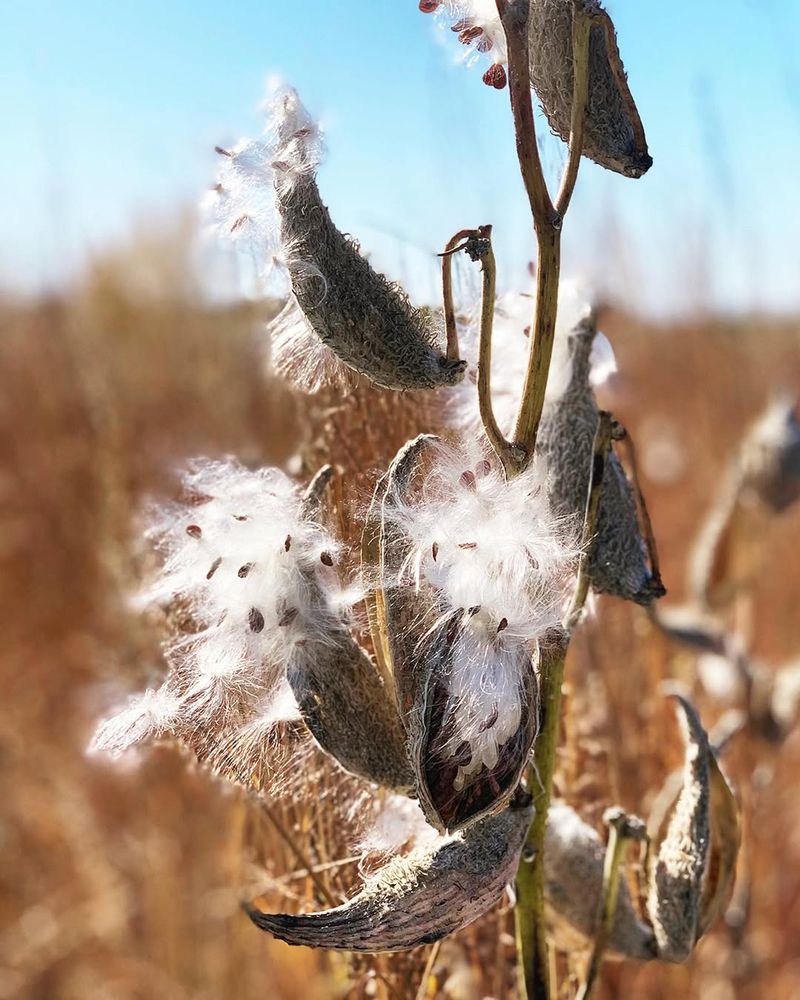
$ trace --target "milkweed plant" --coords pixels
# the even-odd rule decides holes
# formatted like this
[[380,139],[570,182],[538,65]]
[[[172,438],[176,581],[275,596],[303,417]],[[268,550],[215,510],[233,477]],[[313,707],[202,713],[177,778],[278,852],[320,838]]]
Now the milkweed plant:
[[[439,309],[416,307],[398,283],[375,271],[353,238],[339,231],[316,182],[325,147],[319,124],[288,85],[271,94],[263,136],[217,150],[220,170],[203,208],[219,235],[256,257],[262,281],[283,280],[286,302],[269,326],[271,368],[306,394],[367,381],[397,394],[424,393],[429,430],[404,444],[387,467],[374,470],[374,493],[363,501],[360,544],[352,545],[328,513],[337,470],[327,463],[306,483],[276,468],[251,469],[236,460],[195,460],[186,467],[179,496],[154,514],[148,533],[160,556],[160,570],[140,596],[140,603],[169,609],[174,626],[165,678],[99,724],[92,747],[116,755],[159,738],[177,739],[220,775],[262,794],[291,731],[374,794],[351,805],[366,812],[364,840],[378,836],[394,852],[346,903],[313,913],[272,913],[248,899],[244,906],[254,925],[291,944],[368,953],[401,951],[436,942],[485,914],[513,885],[520,992],[530,1000],[559,997],[547,950],[580,940],[589,955],[579,996],[591,994],[603,956],[682,963],[729,899],[740,840],[737,804],[697,713],[683,693],[671,693],[684,741],[682,772],[671,780],[657,829],[608,803],[605,840],[553,791],[566,651],[593,591],[649,608],[664,594],[652,530],[634,474],[627,432],[595,402],[595,388],[616,366],[589,295],[560,276],[560,241],[583,155],[628,178],[639,178],[653,164],[621,61],[614,25],[598,0],[421,0],[418,7],[455,33],[489,86],[510,95],[516,146],[537,248],[532,286],[497,296],[491,225],[468,220],[441,251],[442,301]],[[547,190],[537,144],[533,99],[569,150],[558,191]],[[467,257],[481,277],[479,302],[455,303],[452,270],[456,255]],[[301,794],[315,796],[314,771],[293,766]],[[637,888],[628,870],[631,841],[642,844]],[[764,482],[772,468],[763,457],[750,479]]]

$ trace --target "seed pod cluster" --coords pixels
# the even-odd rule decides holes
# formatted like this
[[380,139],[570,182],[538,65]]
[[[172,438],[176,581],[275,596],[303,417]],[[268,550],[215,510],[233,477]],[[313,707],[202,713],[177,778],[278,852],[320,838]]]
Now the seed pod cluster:
[[439,346],[444,332],[441,325],[431,311],[414,308],[401,288],[373,270],[354,241],[336,228],[321,198],[314,174],[314,150],[308,154],[306,147],[315,140],[295,91],[289,91],[278,101],[276,115],[275,185],[283,258],[290,274],[293,295],[311,331],[346,365],[382,387],[401,390],[425,389],[456,384],[463,376],[465,362],[446,356]]
[[[583,516],[590,476],[592,448],[599,412],[590,383],[590,354],[596,331],[596,319],[591,314],[579,322],[569,338],[572,363],[571,381],[565,392],[544,409],[536,450],[546,464],[549,472],[548,489],[554,513],[579,519]],[[646,605],[665,592],[659,581],[654,579],[646,558],[646,549],[641,533],[632,489],[616,456],[612,453],[609,457],[602,483],[596,538],[590,562],[591,585],[597,593],[606,593]]]
[[[584,129],[583,154],[607,169],[635,178],[642,176],[652,165],[641,120],[629,88],[620,56],[612,21],[598,0],[582,0],[582,15],[590,18],[588,101]],[[565,141],[569,141],[573,93],[573,0],[531,0],[529,20],[529,52],[531,81],[553,131]]]

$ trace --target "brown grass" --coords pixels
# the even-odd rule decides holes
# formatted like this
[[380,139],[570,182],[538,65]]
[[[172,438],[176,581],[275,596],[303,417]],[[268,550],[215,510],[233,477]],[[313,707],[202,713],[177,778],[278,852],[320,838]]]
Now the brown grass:
[[[266,874],[273,879],[268,901],[277,906],[318,906],[314,884],[272,820],[284,826],[334,898],[343,898],[355,883],[355,866],[323,867],[348,850],[320,787],[305,808],[272,802],[270,810],[192,765],[176,746],[163,746],[120,768],[84,754],[96,718],[126,692],[140,688],[161,671],[158,629],[129,610],[125,601],[137,578],[136,514],[145,497],[173,489],[173,465],[190,455],[234,453],[248,463],[280,463],[300,449],[309,470],[330,448],[343,473],[338,482],[341,525],[352,535],[358,518],[350,496],[363,503],[375,472],[405,438],[427,426],[423,402],[361,388],[345,398],[333,393],[310,404],[265,377],[257,339],[258,308],[201,308],[176,264],[154,294],[132,289],[127,279],[138,259],[121,256],[97,268],[70,297],[28,306],[0,306],[0,607],[4,608],[0,717],[3,804],[0,831],[0,998],[90,999],[415,997],[428,952],[355,962],[280,945],[255,929],[237,909],[241,886]],[[645,481],[671,599],[682,596],[687,553],[738,437],[775,382],[799,386],[798,324],[747,323],[651,328],[612,314],[605,324],[626,378],[609,403],[638,439],[646,470],[658,472],[658,439],[668,435],[679,445],[682,471]],[[800,742],[796,732],[778,749],[746,734],[733,743],[725,761],[745,803],[746,837],[734,921],[716,927],[685,967],[607,964],[600,996],[641,998],[786,998],[800,994],[800,800],[796,787]],[[567,737],[561,757],[558,788],[594,820],[614,801],[645,815],[658,785],[676,758],[675,734],[657,688],[666,676],[693,677],[692,657],[666,647],[639,610],[605,600],[576,641],[568,668]],[[514,997],[513,943],[507,906],[444,943],[428,997]],[[755,653],[770,665],[797,656],[796,606],[800,512],[791,512],[765,531],[765,560],[755,591]],[[721,710],[699,697],[703,720],[712,725]]]

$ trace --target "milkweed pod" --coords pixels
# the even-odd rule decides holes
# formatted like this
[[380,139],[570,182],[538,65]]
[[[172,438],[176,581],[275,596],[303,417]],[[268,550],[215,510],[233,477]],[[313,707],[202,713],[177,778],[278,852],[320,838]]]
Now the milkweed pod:
[[469,830],[394,860],[368,880],[362,890],[346,904],[324,912],[299,915],[263,913],[252,907],[245,907],[253,923],[289,944],[370,953],[405,951],[440,939],[470,924],[492,907],[502,896],[507,884],[513,879],[532,815],[531,805],[524,802],[473,825]]
[[[611,19],[598,0],[582,0],[580,15],[590,19],[588,100],[584,127],[583,154],[607,169],[635,178],[643,175],[652,165],[641,120],[629,88],[617,44],[616,33]],[[569,141],[573,94],[573,0],[530,0],[529,31],[529,55],[531,80],[552,130],[565,141]]]
[[790,507],[800,496],[800,422],[796,410],[796,402],[787,396],[773,401],[748,435],[742,447],[739,459],[742,488],[751,492],[768,511],[778,514]]
[[[367,654],[342,624],[329,630],[324,641],[296,645],[287,666],[287,678],[298,704],[303,720],[323,750],[332,755],[345,770],[383,786],[400,791],[409,791],[415,783],[405,748],[405,735],[393,695]],[[324,492],[334,470],[327,465],[314,477],[305,494],[301,508],[303,516],[311,521],[317,518]],[[311,593],[317,585],[310,576],[305,583]]]
[[[571,380],[565,392],[544,409],[537,444],[537,451],[545,461],[549,471],[548,488],[553,514],[583,518],[591,472],[593,443],[599,412],[590,383],[590,353],[596,330],[595,316],[590,315],[580,321],[571,334],[572,370]],[[664,594],[663,586],[652,574],[638,521],[634,494],[620,463],[613,452],[609,456],[602,481],[596,536],[590,560],[590,579],[594,590],[646,605]]]
[[[423,436],[407,444],[396,457],[387,474],[382,505],[381,577],[385,584],[381,596],[388,652],[408,739],[408,751],[415,773],[417,794],[428,821],[440,831],[455,831],[503,808],[518,785],[536,731],[537,680],[527,641],[506,633],[508,620],[499,620],[479,606],[454,608],[445,573],[435,586],[438,544],[434,542],[423,561],[417,549],[420,538],[410,539],[404,529],[417,515],[414,500],[417,473],[421,474],[426,458],[444,462],[447,457],[433,437]],[[462,473],[462,489],[477,489],[477,475],[469,470]],[[474,542],[455,547],[449,539],[447,558],[452,558],[451,548],[478,548]],[[484,478],[494,474],[483,463],[478,470]],[[440,527],[448,537],[453,527],[443,523]],[[438,555],[440,567],[446,556],[444,547]]]
[[[564,802],[556,801],[550,805],[545,833],[544,856],[544,887],[550,933],[558,947],[568,950],[584,946],[595,938],[600,925],[605,848],[596,831],[582,820],[576,812]],[[609,950],[629,958],[643,960],[655,958],[656,950],[653,931],[636,912],[624,874],[620,871],[617,907],[608,943]]]
[[[446,356],[439,346],[444,332],[433,312],[414,308],[403,290],[372,269],[354,241],[336,228],[321,198],[314,173],[316,148],[305,157],[304,144],[314,142],[314,134],[307,124],[308,117],[295,92],[290,89],[277,101],[276,124],[275,188],[284,261],[290,275],[293,295],[309,329],[347,366],[385,388],[401,390],[426,389],[455,384],[463,377],[465,362]],[[281,330],[282,354],[292,358],[294,338],[284,315]]]
[[688,958],[698,940],[727,901],[732,886],[739,843],[738,810],[732,793],[713,755],[707,736],[693,707],[684,697],[674,695],[686,745],[684,765],[676,793],[672,794],[671,781],[666,785],[662,800],[661,815],[656,818],[648,863],[646,909],[655,934],[659,957],[667,961],[682,962]]

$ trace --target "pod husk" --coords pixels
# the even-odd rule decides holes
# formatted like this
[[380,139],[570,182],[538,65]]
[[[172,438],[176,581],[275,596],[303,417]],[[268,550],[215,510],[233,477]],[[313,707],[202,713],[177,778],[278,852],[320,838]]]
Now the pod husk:
[[[607,12],[594,0],[584,0],[585,15],[591,19],[589,47],[589,84],[582,153],[605,168],[633,178],[641,177],[652,165],[641,119],[630,91],[618,48],[615,29]],[[569,140],[573,93],[572,0],[530,0],[529,31],[529,56],[531,80],[552,130],[565,141]]]
[[[596,333],[595,318],[591,316],[581,322],[570,335],[572,374],[569,386],[560,398],[545,406],[538,436],[537,451],[547,463],[549,498],[554,514],[574,517],[577,521],[583,516],[591,473],[593,443],[599,412],[589,380],[591,347]],[[590,560],[590,579],[594,590],[646,605],[664,594],[664,587],[652,574],[646,558],[646,547],[641,534],[633,491],[617,458],[612,452],[608,458],[601,488],[596,537]]]
[[[408,741],[408,752],[415,773],[417,794],[428,821],[441,832],[454,832],[504,808],[519,784],[537,728],[538,683],[528,650],[520,649],[520,724],[515,734],[504,743],[495,766],[469,776],[461,788],[456,788],[456,779],[462,764],[469,763],[471,751],[466,743],[461,754],[444,751],[451,742],[452,719],[447,711],[453,650],[468,613],[465,609],[446,610],[430,587],[405,586],[400,582],[383,590],[371,614],[383,617],[388,644],[387,650]],[[414,475],[423,460],[424,452],[437,439],[424,435],[407,444],[396,456],[382,485],[381,577],[389,580],[404,563],[409,551],[409,542],[393,523],[388,508],[393,498],[404,502],[412,489]]]
[[399,390],[417,390],[457,384],[463,377],[466,361],[447,358],[438,345],[444,335],[441,325],[430,310],[413,308],[404,291],[373,270],[354,242],[336,228],[320,195],[314,175],[304,173],[276,185],[282,243],[288,248],[287,259],[293,294],[311,329],[347,366],[382,387]]
[[520,804],[475,824],[462,835],[447,840],[431,849],[414,851],[406,857],[396,859],[374,876],[356,896],[344,905],[321,913],[300,915],[263,913],[251,907],[245,908],[255,924],[289,944],[370,953],[403,951],[434,942],[470,924],[497,903],[515,874],[533,812],[530,804]]

